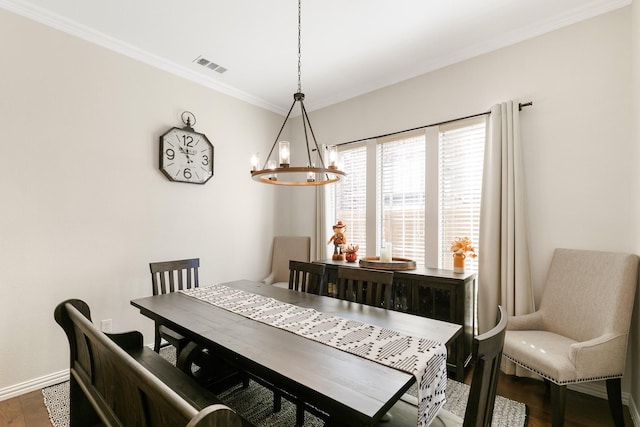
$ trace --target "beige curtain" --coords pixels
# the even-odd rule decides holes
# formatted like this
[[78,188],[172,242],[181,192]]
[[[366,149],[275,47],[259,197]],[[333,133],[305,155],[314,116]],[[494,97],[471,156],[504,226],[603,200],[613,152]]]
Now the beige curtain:
[[[316,214],[315,247],[315,260],[320,260],[327,259],[327,242],[329,238],[328,231],[332,228],[328,223],[329,214],[325,185],[316,186]],[[327,150],[326,145],[322,144],[320,148],[323,154],[323,159],[327,160]]]
[[535,305],[531,281],[527,232],[525,189],[522,162],[519,120],[519,103],[514,100],[494,106],[491,110],[485,150],[481,205],[478,280],[478,321],[480,333],[486,332],[495,325],[497,305],[502,305],[510,316],[534,312]]

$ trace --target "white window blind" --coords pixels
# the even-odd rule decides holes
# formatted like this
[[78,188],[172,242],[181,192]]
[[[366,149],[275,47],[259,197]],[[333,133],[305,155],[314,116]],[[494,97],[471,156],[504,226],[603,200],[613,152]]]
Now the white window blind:
[[393,256],[412,259],[419,263],[424,265],[425,255],[425,136],[423,132],[408,134],[400,134],[391,140],[379,141],[377,148],[377,205],[378,223],[380,227],[378,246],[391,242]]
[[[479,240],[479,218],[486,121],[485,116],[455,122],[438,127],[396,135],[357,146],[347,145],[339,148],[347,178],[328,191],[336,219],[347,223],[347,238],[349,243],[360,245],[359,257],[377,255],[384,242],[392,242],[393,256],[413,259],[417,264],[437,268],[452,269],[451,243],[458,237],[470,237],[477,251]],[[477,260],[469,258],[466,265],[467,271],[477,272]]]
[[[439,226],[440,246],[439,251],[440,267],[446,269],[453,269],[452,255],[450,251],[451,244],[457,237],[469,237],[478,253],[480,207],[486,121],[484,117],[468,121],[458,122],[453,126],[445,129],[440,133],[439,150]],[[465,269],[469,271],[477,272],[477,259],[467,257]]]
[[358,255],[363,256],[366,252],[366,174],[367,166],[366,162],[367,156],[366,146],[358,146],[360,147],[347,148],[339,152],[343,163],[343,169],[346,173],[346,178],[336,185],[334,201],[335,205],[335,214],[336,220],[342,220],[347,226],[346,236],[348,244],[359,245]]

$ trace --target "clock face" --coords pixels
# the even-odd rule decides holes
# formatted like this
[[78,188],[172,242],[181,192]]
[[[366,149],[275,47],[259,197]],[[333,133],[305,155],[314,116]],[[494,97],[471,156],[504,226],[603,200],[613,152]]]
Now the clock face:
[[209,180],[213,175],[214,148],[205,135],[192,130],[176,128],[174,127],[160,137],[160,168],[165,175],[171,180],[181,182],[203,184]]

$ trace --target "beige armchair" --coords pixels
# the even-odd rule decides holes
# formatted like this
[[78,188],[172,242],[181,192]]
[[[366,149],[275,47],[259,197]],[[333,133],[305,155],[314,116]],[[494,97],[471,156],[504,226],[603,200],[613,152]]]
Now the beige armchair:
[[582,250],[556,249],[553,256],[539,310],[534,313],[509,318],[503,354],[506,358],[548,380],[551,386],[552,426],[563,426],[566,390],[566,384],[606,380],[609,404],[615,426],[624,426],[621,396],[621,378],[624,372],[628,336],[638,276],[638,257],[632,254],[614,253]]
[[289,260],[308,262],[310,261],[310,252],[311,238],[307,236],[275,236],[273,243],[271,267],[271,271],[269,275],[262,280],[263,283],[284,288],[288,288],[289,280]]

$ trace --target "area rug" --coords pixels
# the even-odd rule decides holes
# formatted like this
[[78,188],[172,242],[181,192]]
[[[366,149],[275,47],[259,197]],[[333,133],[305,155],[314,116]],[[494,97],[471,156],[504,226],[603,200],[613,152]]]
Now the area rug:
[[[251,380],[250,385],[246,390],[240,386],[229,389],[219,394],[220,399],[258,427],[268,427],[295,426],[296,406],[283,398],[282,403],[282,409],[277,413],[272,413],[273,397],[272,392]],[[49,413],[53,427],[69,427],[69,381],[43,388],[44,403]],[[508,399],[497,395],[495,404],[492,427],[525,427],[527,420],[527,410],[525,404]],[[447,384],[447,401],[444,406],[445,409],[463,418],[469,391],[469,386],[450,379]],[[305,427],[320,427],[325,424],[322,420],[309,413],[305,413]],[[160,354],[175,365],[175,352],[173,346],[162,348]],[[417,389],[414,387],[407,392],[413,396],[417,396]]]

